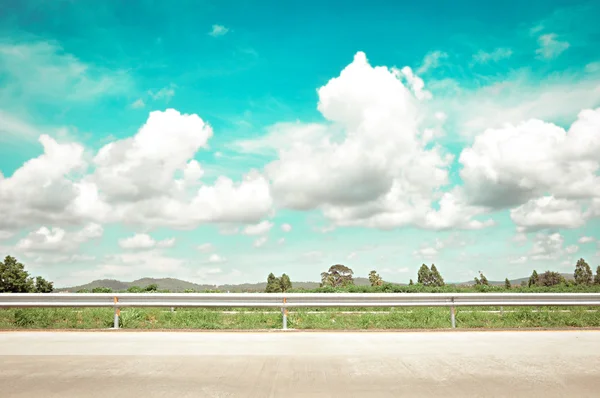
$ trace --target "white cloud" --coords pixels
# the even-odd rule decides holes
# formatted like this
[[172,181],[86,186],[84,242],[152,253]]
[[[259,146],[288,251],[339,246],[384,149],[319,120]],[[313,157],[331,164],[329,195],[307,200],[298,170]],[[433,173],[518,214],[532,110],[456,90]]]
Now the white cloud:
[[534,260],[556,260],[564,254],[563,244],[565,239],[559,233],[545,234],[541,233],[536,235],[534,241],[530,254],[530,258]]
[[578,239],[578,243],[583,244],[590,243],[594,241],[595,240],[594,237],[584,236],[582,236],[582,237]]
[[424,247],[413,252],[413,254],[417,257],[429,259],[437,257],[438,251],[436,248],[432,247]]
[[415,96],[418,100],[431,99],[432,97],[431,93],[423,88],[425,85],[423,79],[414,74],[410,67],[403,67],[399,72],[399,74],[403,75]]
[[510,213],[516,223],[530,230],[548,227],[565,227],[574,228],[583,224],[585,220],[596,215],[594,211],[584,211],[584,207],[590,207],[593,200],[600,198],[600,161],[596,155],[600,150],[600,135],[596,134],[600,126],[600,109],[581,111],[576,122],[567,131],[553,124],[533,119],[515,126],[509,124],[500,129],[489,129],[475,138],[473,145],[463,150],[459,160],[463,167],[460,173],[467,196],[471,204],[497,209],[519,206]]
[[13,232],[0,230],[0,240],[5,240],[10,238],[15,235],[14,234]]
[[212,28],[210,32],[209,33],[210,36],[217,37],[225,35],[227,32],[228,34],[229,29],[222,25],[214,24],[216,25],[212,25]]
[[355,252],[352,252],[348,254],[347,259],[350,260],[351,260],[357,257],[359,255]]
[[281,225],[281,230],[286,233],[290,232],[292,230],[292,226],[290,224],[286,223],[285,223]]
[[281,245],[285,243],[285,238],[281,237],[283,238],[281,238],[276,242],[280,245]]
[[35,231],[29,233],[28,235],[17,242],[16,248],[28,253],[41,252],[57,253],[73,252],[77,250],[81,244],[93,239],[101,238],[104,229],[98,224],[89,224],[82,229],[76,232],[68,232],[61,228],[52,228],[42,227]]
[[518,227],[523,227],[523,231],[533,230],[547,228],[577,228],[585,224],[585,218],[581,206],[577,201],[562,199],[557,199],[552,196],[546,196],[535,199],[531,199],[526,203],[510,211],[511,218]]
[[[413,224],[429,228],[437,228],[437,224],[448,225],[439,220],[447,213],[432,212],[431,206],[440,188],[448,183],[448,167],[453,157],[443,153],[439,147],[425,148],[419,127],[418,99],[400,82],[398,72],[384,67],[372,67],[367,61],[364,53],[358,52],[352,63],[342,71],[339,77],[332,79],[318,90],[319,98],[318,110],[332,123],[316,129],[314,125],[305,125],[310,134],[297,133],[303,126],[295,124],[291,133],[296,137],[308,137],[308,141],[284,139],[286,126],[277,135],[273,132],[261,142],[269,145],[285,142],[278,150],[279,159],[266,167],[274,195],[279,205],[290,208],[303,210],[319,208],[328,219],[341,226],[357,225],[379,228],[390,228]],[[465,217],[459,218],[462,224]]]
[[226,262],[226,259],[223,257],[215,253],[215,254],[210,255],[208,261],[211,263],[222,263]]
[[557,40],[557,34],[553,33],[548,33],[538,37],[539,48],[536,50],[536,54],[540,57],[546,59],[550,59],[554,58],[558,56],[563,52],[567,50],[570,46],[569,42]]
[[175,86],[171,84],[170,86],[164,87],[159,90],[156,93],[151,90],[148,91],[148,94],[155,100],[165,99],[166,102],[169,102],[171,98],[175,95]]
[[137,109],[144,108],[146,104],[145,103],[141,98],[133,102],[131,105],[132,108]]
[[197,248],[200,252],[207,253],[214,251],[215,247],[210,243],[206,243],[199,245]]
[[267,242],[269,237],[263,236],[255,240],[253,244],[254,247],[257,248],[264,246]]
[[113,71],[83,62],[73,55],[65,52],[57,43],[40,41],[27,43],[12,43],[4,41],[0,45],[0,73],[7,78],[2,91],[0,97],[13,103],[18,100],[53,103],[57,100],[63,101],[87,101],[109,94],[121,94],[129,92],[133,85],[128,74],[120,71]]
[[445,59],[449,56],[447,53],[440,51],[432,51],[425,56],[423,60],[422,64],[417,71],[417,74],[423,74],[427,72],[431,69],[437,68],[440,64],[440,60]]
[[577,252],[578,252],[579,248],[577,245],[569,245],[571,246],[567,246],[565,250],[567,254],[573,254]]
[[171,238],[159,241],[154,240],[152,237],[144,233],[139,233],[141,234],[136,234],[130,237],[119,240],[119,247],[126,249],[148,249],[156,247],[162,248],[166,248],[174,246],[175,242],[175,238]]
[[252,236],[257,235],[262,235],[268,233],[273,226],[274,224],[271,222],[266,220],[254,225],[249,225],[244,228],[243,233],[243,234]]
[[490,61],[495,62],[511,57],[513,53],[510,48],[504,48],[500,47],[495,49],[491,52],[486,52],[482,50],[473,55],[473,62],[483,64],[490,62]]

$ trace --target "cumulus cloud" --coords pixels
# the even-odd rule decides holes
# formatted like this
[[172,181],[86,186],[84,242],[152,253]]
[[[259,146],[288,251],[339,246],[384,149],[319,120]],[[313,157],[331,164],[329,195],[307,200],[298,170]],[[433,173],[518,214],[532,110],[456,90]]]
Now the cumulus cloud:
[[290,224],[286,223],[285,223],[281,225],[281,230],[286,233],[291,231],[292,230],[292,226]]
[[171,238],[159,241],[154,240],[152,237],[144,233],[140,233],[124,239],[119,240],[119,247],[126,249],[148,249],[156,247],[161,248],[166,248],[174,246],[175,242],[175,238]]
[[427,72],[431,69],[437,68],[440,64],[440,60],[448,58],[448,54],[444,52],[437,50],[439,51],[433,51],[428,53],[424,58],[422,64],[417,71],[417,74],[423,74]]
[[210,243],[205,243],[200,245],[196,248],[201,252],[206,253],[208,253],[214,250],[215,248],[213,247],[215,246]]
[[563,248],[564,240],[560,233],[553,233],[549,234],[539,233],[535,237],[529,256],[533,260],[555,260],[561,257],[565,253],[565,249]]
[[103,234],[103,228],[97,224],[89,224],[79,231],[73,232],[68,232],[61,228],[54,228],[42,227],[35,231],[29,233],[28,235],[17,242],[16,248],[30,253],[37,252],[47,252],[52,253],[63,252],[73,252],[77,250],[81,244],[90,240],[100,238]]
[[73,143],[60,143],[46,134],[39,139],[44,149],[43,154],[26,162],[10,176],[5,177],[0,172],[0,229],[10,231],[28,226],[44,224],[80,224],[91,221],[101,223],[119,222],[148,226],[165,226],[190,229],[204,223],[248,223],[257,222],[271,211],[272,201],[268,180],[257,171],[251,170],[237,182],[226,176],[219,176],[211,186],[201,181],[204,171],[194,156],[197,151],[208,146],[208,139],[213,135],[211,127],[195,114],[182,114],[175,110],[169,109],[163,112],[151,112],[147,121],[133,137],[112,141],[101,148],[89,163],[83,146]]
[[594,241],[595,240],[594,237],[584,236],[582,236],[582,237],[578,239],[578,243],[583,244],[590,243]]
[[209,257],[208,261],[211,263],[222,263],[226,262],[226,259],[223,257],[217,254],[213,254]]
[[[468,216],[456,216],[449,211],[434,212],[430,206],[439,196],[439,189],[448,183],[448,167],[453,158],[437,146],[426,148],[421,138],[419,103],[413,92],[402,84],[403,73],[383,67],[371,67],[364,53],[359,52],[338,77],[332,79],[318,90],[319,99],[318,110],[331,123],[317,128],[312,124],[305,127],[311,134],[299,133],[303,125],[294,124],[292,132],[296,138],[307,137],[307,140],[284,140],[286,126],[282,126],[279,133],[270,132],[270,137],[264,144],[286,142],[278,151],[278,160],[265,167],[279,206],[303,210],[319,208],[328,219],[341,226],[357,225],[378,228],[391,228],[411,224],[429,228],[445,227],[449,225],[464,227],[471,221]],[[452,223],[442,220],[447,216],[456,217]]]
[[459,160],[463,167],[460,173],[470,205],[481,206],[492,209],[501,209],[519,206],[511,211],[511,217],[517,224],[529,230],[551,227],[575,228],[584,224],[587,219],[597,216],[593,205],[600,196],[600,161],[597,156],[600,146],[600,135],[596,134],[600,128],[600,109],[580,111],[577,119],[567,131],[553,124],[537,120],[530,120],[517,125],[508,125],[500,129],[489,129],[476,137],[472,146],[462,150]]
[[249,225],[244,228],[243,233],[243,234],[252,236],[257,235],[262,235],[268,233],[273,226],[274,225],[271,221],[266,220],[254,225]]

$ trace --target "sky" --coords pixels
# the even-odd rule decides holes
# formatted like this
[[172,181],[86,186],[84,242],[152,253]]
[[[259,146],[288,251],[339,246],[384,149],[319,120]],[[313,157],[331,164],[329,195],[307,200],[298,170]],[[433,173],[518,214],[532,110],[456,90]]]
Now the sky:
[[528,276],[534,269],[572,273],[577,259],[584,257],[594,270],[600,263],[600,35],[599,1],[402,1],[306,2],[246,1],[133,1],[1,0],[0,15],[0,256],[15,255],[33,275],[45,276],[61,288],[103,278],[130,281],[140,277],[173,277],[199,283],[219,284],[264,281],[270,272],[290,275],[292,281],[316,281],[332,264],[345,264],[364,278],[374,269],[387,281],[405,283],[415,278],[420,264],[435,264],[447,281],[469,281],[481,271],[491,280]]

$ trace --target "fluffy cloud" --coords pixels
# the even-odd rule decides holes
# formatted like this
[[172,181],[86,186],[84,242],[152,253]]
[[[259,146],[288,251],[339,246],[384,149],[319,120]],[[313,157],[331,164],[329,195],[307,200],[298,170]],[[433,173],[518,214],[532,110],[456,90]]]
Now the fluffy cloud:
[[497,48],[491,52],[486,52],[482,50],[473,55],[473,62],[478,63],[484,64],[490,62],[490,61],[495,62],[511,57],[513,53],[511,49],[507,48]]
[[584,236],[578,239],[578,243],[583,244],[590,243],[594,241],[594,237]]
[[248,226],[244,228],[243,233],[246,235],[254,236],[255,235],[262,235],[268,233],[273,226],[274,224],[271,222],[266,220],[254,225],[248,225]]
[[567,131],[555,125],[537,120],[530,120],[515,126],[509,124],[500,129],[490,129],[476,137],[472,146],[463,150],[459,160],[463,167],[460,173],[466,194],[471,204],[492,209],[500,209],[518,206],[511,211],[511,216],[517,225],[529,230],[551,227],[575,228],[584,224],[586,220],[597,215],[593,205],[600,196],[600,159],[596,156],[600,148],[600,109],[580,111],[578,118]]
[[289,224],[285,223],[281,225],[281,230],[286,233],[291,231],[292,230],[292,226]]
[[142,233],[140,234],[136,234],[131,237],[119,240],[119,247],[126,249],[148,249],[156,247],[163,248],[173,247],[175,243],[175,238],[171,238],[159,241],[154,240],[152,237],[147,234]]
[[89,224],[82,229],[76,232],[68,232],[60,228],[52,228],[42,227],[35,231],[31,232],[25,237],[17,242],[16,248],[25,252],[31,253],[36,252],[47,252],[51,253],[62,252],[73,252],[77,250],[82,243],[101,237],[103,233],[103,228],[97,224]]
[[213,247],[215,246],[210,243],[205,243],[200,245],[196,248],[201,252],[206,253],[208,253],[214,250],[215,248]]
[[226,259],[223,257],[217,254],[213,254],[209,257],[208,261],[211,263],[222,263],[226,262]]
[[[420,123],[419,101],[399,79],[407,74],[384,67],[372,67],[367,61],[365,54],[358,52],[352,63],[343,70],[339,77],[332,79],[318,90],[319,98],[318,110],[332,123],[317,128],[314,124],[304,126],[310,133],[303,134],[298,132],[303,127],[296,124],[291,132],[297,140],[272,139],[286,135],[285,131],[271,132],[266,144],[271,145],[275,142],[287,142],[277,150],[279,159],[266,167],[275,198],[280,206],[303,210],[319,208],[327,218],[337,225],[358,225],[379,228],[390,228],[413,224],[428,228],[436,228],[440,225],[468,224],[467,217],[458,217],[451,223],[442,220],[451,212],[434,212],[430,206],[440,195],[438,191],[448,183],[448,168],[453,156],[444,153],[437,145],[427,149]],[[413,87],[419,88],[413,79]],[[283,131],[287,126],[279,126]]]
[[163,112],[151,112],[147,121],[133,137],[111,142],[100,149],[89,164],[82,145],[71,143],[60,143],[45,134],[39,138],[45,153],[28,161],[9,177],[4,177],[0,172],[0,229],[9,231],[28,226],[49,223],[56,225],[79,224],[92,221],[99,223],[121,222],[147,226],[168,226],[178,228],[194,228],[201,224],[214,222],[247,223],[257,222],[271,211],[272,201],[268,180],[256,171],[251,171],[238,182],[221,175],[212,186],[200,180],[204,173],[200,165],[193,157],[198,150],[207,147],[208,140],[212,135],[212,130],[199,116],[182,114],[172,109]]

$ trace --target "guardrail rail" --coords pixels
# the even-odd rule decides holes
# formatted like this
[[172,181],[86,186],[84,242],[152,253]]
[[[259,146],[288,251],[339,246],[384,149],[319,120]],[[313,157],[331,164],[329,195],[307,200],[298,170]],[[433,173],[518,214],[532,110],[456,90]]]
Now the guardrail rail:
[[120,309],[126,307],[179,307],[282,308],[283,329],[287,329],[288,308],[325,307],[449,307],[452,328],[456,327],[455,308],[464,306],[600,306],[600,293],[274,293],[98,293],[1,293],[0,298],[0,308],[25,308],[72,307],[114,307],[114,328],[118,330],[119,324]]

